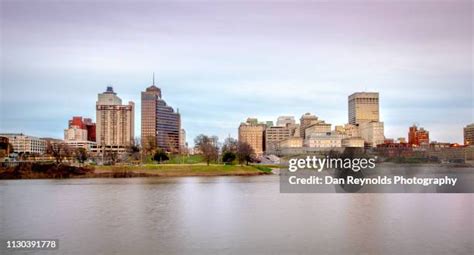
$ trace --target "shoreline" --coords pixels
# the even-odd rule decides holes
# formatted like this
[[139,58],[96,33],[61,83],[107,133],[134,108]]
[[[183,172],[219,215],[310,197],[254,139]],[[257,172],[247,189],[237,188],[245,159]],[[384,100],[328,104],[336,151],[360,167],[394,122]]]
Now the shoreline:
[[19,168],[14,168],[0,169],[0,180],[40,179],[75,179],[98,178],[124,178],[147,177],[191,177],[246,176],[256,176],[273,174],[271,168],[263,166],[251,165],[233,165],[211,164],[209,166],[205,164],[158,164],[138,165],[134,166],[128,165],[98,166],[94,166],[76,167],[64,165],[50,165],[30,164]]
[[[77,167],[76,166],[47,164],[37,164],[33,163],[17,168],[0,168],[0,180],[51,179],[76,179],[99,178],[128,178],[151,177],[203,177],[236,176],[255,176],[279,174],[273,170],[280,168],[278,165],[234,165],[212,164],[208,166],[202,163],[192,164],[154,164],[132,165],[91,166]],[[429,163],[405,163],[383,162],[379,166],[385,165],[400,168],[411,169],[423,166],[442,166],[449,172],[452,170],[471,169],[473,166],[469,164],[461,165],[457,165]]]

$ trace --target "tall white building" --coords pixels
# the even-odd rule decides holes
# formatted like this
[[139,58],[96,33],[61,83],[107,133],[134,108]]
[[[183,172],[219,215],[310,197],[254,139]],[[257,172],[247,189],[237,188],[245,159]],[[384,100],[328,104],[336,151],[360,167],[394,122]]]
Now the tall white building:
[[123,148],[132,145],[134,138],[134,103],[130,102],[126,105],[122,105],[122,100],[117,96],[112,87],[107,87],[107,89],[104,93],[98,94],[98,100],[96,103],[96,141],[98,147],[113,148]]

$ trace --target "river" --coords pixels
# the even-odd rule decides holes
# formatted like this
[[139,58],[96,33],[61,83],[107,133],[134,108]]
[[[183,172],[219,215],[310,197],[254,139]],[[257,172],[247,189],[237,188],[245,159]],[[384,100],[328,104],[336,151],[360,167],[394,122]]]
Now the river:
[[[283,194],[279,192],[279,179],[277,175],[247,177],[192,177],[168,178],[92,179],[34,180],[18,180],[0,181],[0,239],[59,239],[58,250],[43,251],[39,254],[208,254],[212,253],[257,254],[317,254],[473,254],[473,194]],[[18,250],[14,254],[27,252]]]

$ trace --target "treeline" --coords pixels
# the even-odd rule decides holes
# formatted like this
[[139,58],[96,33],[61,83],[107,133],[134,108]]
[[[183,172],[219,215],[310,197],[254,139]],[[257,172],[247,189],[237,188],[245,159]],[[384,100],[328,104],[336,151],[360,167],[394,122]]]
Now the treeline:
[[40,179],[49,178],[47,179],[56,178],[67,178],[85,176],[89,174],[93,174],[94,172],[93,168],[83,167],[78,167],[62,164],[50,163],[29,162],[25,163],[20,163],[15,166],[7,167],[0,167],[0,179]]
[[240,164],[247,164],[255,160],[255,153],[252,147],[247,143],[238,141],[230,137],[225,140],[223,145],[219,154],[219,144],[217,136],[209,136],[202,134],[195,138],[195,148],[198,153],[202,154],[208,166],[212,162],[218,162],[220,154],[221,158],[221,161],[226,164],[232,164],[236,162]]

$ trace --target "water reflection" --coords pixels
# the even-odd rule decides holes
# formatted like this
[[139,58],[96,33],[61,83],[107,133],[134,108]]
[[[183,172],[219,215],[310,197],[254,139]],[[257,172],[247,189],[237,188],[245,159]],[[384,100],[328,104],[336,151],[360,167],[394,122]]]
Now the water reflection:
[[212,177],[58,180],[12,181],[0,181],[1,205],[0,239],[17,238],[60,238],[60,249],[56,253],[85,254],[108,253],[124,254],[239,253],[265,254],[272,253],[301,253],[346,254],[351,253],[378,254],[382,253],[391,254],[472,254],[473,219],[473,196],[468,194],[279,194],[279,176],[260,176],[256,177]]

